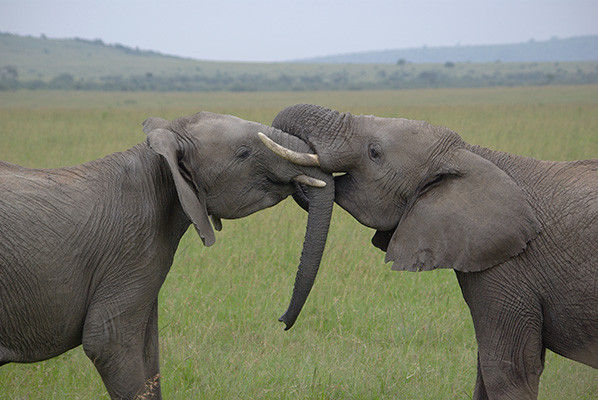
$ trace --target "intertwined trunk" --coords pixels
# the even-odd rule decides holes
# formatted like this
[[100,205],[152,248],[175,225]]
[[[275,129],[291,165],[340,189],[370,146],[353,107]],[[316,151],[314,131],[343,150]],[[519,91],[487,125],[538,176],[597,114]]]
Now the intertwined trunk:
[[[325,182],[326,186],[322,188],[314,187],[297,186],[298,191],[295,198],[303,197],[306,201],[303,205],[307,208],[309,213],[302,253],[296,276],[292,297],[287,311],[279,320],[285,323],[287,331],[292,327],[301,311],[313,286],[321,261],[327,238],[334,201],[334,180],[332,176],[323,172],[317,168],[312,167],[307,170],[309,175]],[[278,130],[267,131],[267,136],[280,145],[298,152],[307,153],[311,151],[304,142],[295,136],[288,135]]]
[[308,210],[309,214],[303,248],[294,286],[293,293],[288,309],[279,321],[284,322],[286,326],[285,330],[290,329],[293,325],[306,301],[315,281],[325,246],[331,218],[334,201],[334,181],[332,177],[324,174],[322,178],[326,183],[326,188],[308,188],[309,203]]
[[319,106],[306,104],[299,104],[289,107],[280,112],[273,121],[272,126],[299,138],[310,146],[319,156],[321,169],[329,173],[346,171],[356,162],[360,152],[358,147],[362,145],[358,139],[351,136],[351,125],[354,117],[348,113],[343,113]]

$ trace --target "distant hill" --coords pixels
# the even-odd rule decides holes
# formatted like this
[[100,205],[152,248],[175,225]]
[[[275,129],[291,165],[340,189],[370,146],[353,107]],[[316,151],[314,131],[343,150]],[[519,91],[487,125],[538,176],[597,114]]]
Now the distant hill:
[[395,63],[399,60],[415,63],[434,63],[457,62],[488,63],[497,61],[504,62],[557,62],[580,61],[598,61],[598,35],[584,36],[561,39],[556,38],[546,41],[530,41],[523,43],[492,45],[484,45],[441,47],[428,47],[373,51],[334,55],[297,60],[295,62],[318,63]]
[[[598,83],[598,61],[509,62],[489,50],[496,46],[476,46],[479,50],[486,49],[491,62],[460,62],[452,51],[437,57],[440,61],[414,62],[418,59],[404,53],[388,54],[388,61],[352,61],[324,62],[264,63],[212,62],[171,56],[118,44],[107,44],[100,40],[70,39],[56,39],[0,33],[0,90],[54,90],[179,91],[230,91],[347,90],[460,87],[575,84]],[[586,43],[587,38],[554,40],[561,45],[580,41],[588,59],[598,60],[595,49]],[[529,43],[519,50],[529,52],[534,43]],[[435,53],[434,49],[421,49],[417,51]]]
[[172,74],[176,72],[182,72],[187,73],[194,70],[198,64],[196,60],[167,56],[156,52],[137,49],[118,44],[105,44],[102,40],[70,39],[54,39],[43,37],[23,36],[0,33],[0,65],[7,64],[18,68],[19,77],[27,79],[37,78],[43,80],[50,79],[60,74],[67,73],[77,77],[88,79],[95,79],[127,73],[132,74]]

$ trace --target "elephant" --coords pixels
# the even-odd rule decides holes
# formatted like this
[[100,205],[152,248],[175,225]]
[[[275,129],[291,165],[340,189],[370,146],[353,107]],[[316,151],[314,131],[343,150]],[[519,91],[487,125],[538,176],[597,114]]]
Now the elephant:
[[32,169],[0,161],[0,365],[12,362],[27,363],[46,360],[80,345],[99,373],[112,399],[131,399],[137,397],[160,399],[157,295],[171,266],[180,238],[192,224],[206,247],[215,243],[215,230],[222,228],[221,219],[240,218],[276,204],[297,190],[296,182],[302,182],[314,204],[310,211],[305,246],[299,265],[311,270],[313,263],[319,264],[328,227],[319,221],[330,220],[334,198],[334,180],[317,168],[299,166],[275,155],[264,146],[257,136],[261,132],[295,150],[309,151],[309,147],[298,139],[265,125],[231,116],[204,111],[170,121],[155,116],[143,122],[146,140],[129,149],[80,165],[55,169]]
[[474,399],[536,399],[547,350],[598,369],[598,159],[565,162],[545,161],[498,151],[467,143],[454,131],[422,121],[343,113],[316,105],[298,104],[286,108],[277,115],[272,125],[305,141],[316,152],[321,170],[335,175],[335,202],[362,224],[376,230],[372,240],[373,245],[385,252],[385,262],[393,262],[392,270],[425,271],[442,268],[453,269],[472,318],[477,344],[477,376],[474,391]]

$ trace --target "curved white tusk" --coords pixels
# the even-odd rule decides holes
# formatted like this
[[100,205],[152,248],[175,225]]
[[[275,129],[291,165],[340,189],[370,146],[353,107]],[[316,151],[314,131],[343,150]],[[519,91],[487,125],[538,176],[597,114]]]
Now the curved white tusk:
[[306,175],[299,175],[293,178],[293,180],[297,182],[308,186],[317,187],[321,188],[326,186],[326,182]]
[[302,166],[313,167],[318,167],[320,166],[318,154],[302,153],[293,151],[280,145],[272,140],[264,134],[262,132],[258,132],[258,135],[264,144],[273,152],[279,156],[298,165]]

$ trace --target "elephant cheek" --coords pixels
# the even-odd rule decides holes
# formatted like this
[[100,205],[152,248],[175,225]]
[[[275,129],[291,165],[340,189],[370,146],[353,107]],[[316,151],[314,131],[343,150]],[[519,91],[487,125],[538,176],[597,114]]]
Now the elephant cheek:
[[264,209],[274,206],[283,200],[287,197],[292,193],[292,186],[289,185],[289,189],[284,191],[272,191],[257,195],[253,202],[250,202],[244,209],[241,216],[236,218],[244,217]]
[[358,184],[357,180],[349,174],[346,174],[335,178],[335,202],[362,224],[368,227],[379,230],[391,230],[395,228],[402,212],[385,198],[381,198],[375,194],[374,190]]
[[286,185],[289,187],[277,187],[276,190],[263,190],[244,191],[240,193],[223,198],[222,197],[208,198],[208,211],[210,215],[220,218],[227,219],[236,219],[245,217],[259,211],[273,206],[283,200],[291,194],[293,189],[293,185]]
[[347,205],[351,194],[355,192],[354,187],[355,184],[353,179],[349,173],[337,176],[334,178],[335,184],[335,202],[345,209],[344,205]]
[[361,193],[357,187],[355,180],[350,174],[347,174],[335,177],[335,202],[342,208],[363,224],[368,225],[363,221],[367,221],[366,214],[367,212],[365,207],[363,207],[361,199],[360,200]]

